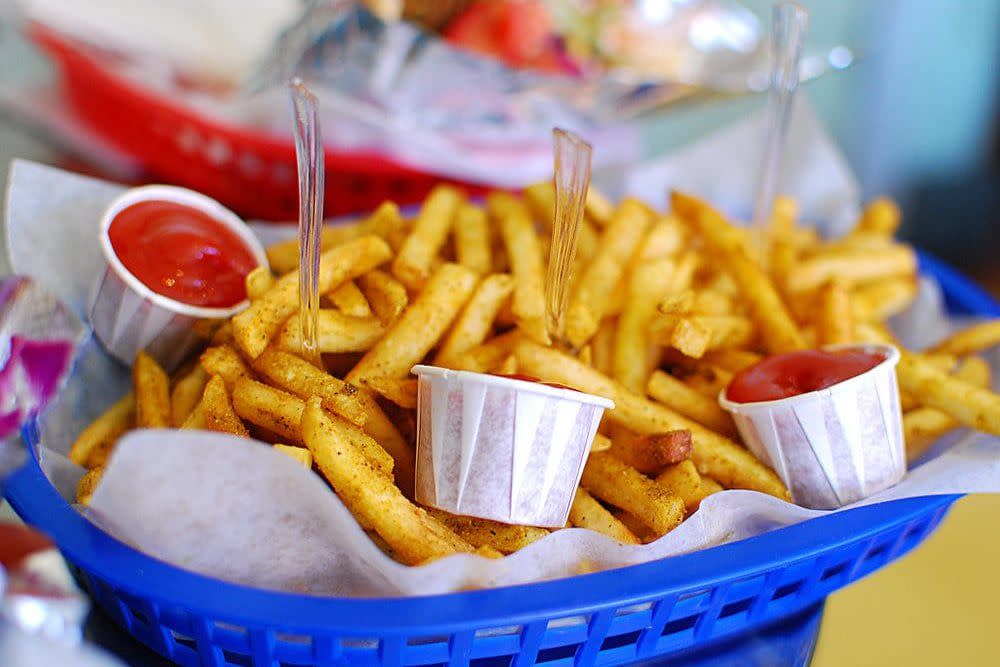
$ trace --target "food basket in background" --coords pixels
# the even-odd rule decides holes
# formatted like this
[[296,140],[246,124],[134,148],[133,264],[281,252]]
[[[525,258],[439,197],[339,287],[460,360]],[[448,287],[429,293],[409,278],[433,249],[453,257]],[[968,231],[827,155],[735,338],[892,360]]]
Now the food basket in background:
[[[30,424],[23,433],[35,457],[8,481],[8,499],[22,518],[52,536],[98,604],[130,634],[163,656],[182,665],[245,666],[360,664],[401,665],[475,664],[480,665],[613,665],[660,656],[684,657],[685,652],[771,625],[810,607],[830,594],[903,555],[929,536],[959,495],[907,499],[841,512],[775,530],[750,539],[640,565],[535,584],[424,597],[377,599],[316,597],[262,590],[228,583],[185,571],[143,554],[105,534],[63,500],[38,465],[38,430]],[[922,255],[921,269],[939,281],[952,313],[960,315],[1000,315],[1000,304],[933,257]]]

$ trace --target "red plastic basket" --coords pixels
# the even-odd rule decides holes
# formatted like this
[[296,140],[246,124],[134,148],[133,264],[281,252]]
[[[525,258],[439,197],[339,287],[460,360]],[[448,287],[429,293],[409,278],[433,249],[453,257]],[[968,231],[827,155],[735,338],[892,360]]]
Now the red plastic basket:
[[[244,216],[268,220],[292,220],[297,218],[297,190],[294,146],[291,139],[250,128],[231,126],[201,115],[159,93],[136,84],[106,67],[99,55],[37,23],[27,33],[55,61],[62,74],[62,84],[70,104],[80,119],[112,144],[139,160],[154,179],[191,188],[212,196]],[[435,184],[450,181],[473,195],[485,193],[485,186],[457,182],[411,169],[373,153],[326,150],[325,214],[329,217],[369,210],[388,199],[404,205],[420,201]]]

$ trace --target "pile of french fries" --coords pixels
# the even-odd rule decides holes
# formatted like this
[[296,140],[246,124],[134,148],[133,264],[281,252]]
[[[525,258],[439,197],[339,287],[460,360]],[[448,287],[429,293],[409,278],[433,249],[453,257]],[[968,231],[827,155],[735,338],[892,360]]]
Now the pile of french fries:
[[[915,252],[892,239],[900,220],[897,207],[883,198],[869,205],[851,234],[826,243],[809,227],[797,224],[795,201],[779,197],[770,227],[762,234],[729,224],[719,213],[695,198],[674,192],[669,213],[629,198],[615,206],[594,190],[589,193],[575,261],[566,323],[572,353],[553,347],[544,324],[544,281],[553,213],[553,187],[548,182],[527,188],[522,197],[495,191],[480,206],[446,185],[432,191],[413,220],[387,202],[358,223],[324,229],[319,283],[324,299],[319,318],[319,342],[325,369],[301,359],[296,241],[269,247],[270,270],[258,269],[247,277],[250,307],[215,329],[199,357],[170,377],[145,353],[135,360],[133,390],[88,427],[72,446],[71,459],[89,469],[78,487],[80,503],[88,502],[116,441],[129,429],[155,427],[206,429],[257,438],[321,474],[385,553],[406,564],[418,564],[461,551],[493,557],[512,553],[549,533],[543,528],[507,525],[421,507],[413,501],[416,382],[409,369],[418,362],[478,372],[529,375],[612,399],[576,493],[568,525],[598,531],[624,544],[644,544],[673,530],[709,495],[726,488],[746,488],[787,499],[785,485],[741,445],[731,420],[716,401],[733,374],[770,354],[834,344],[895,341],[884,320],[907,307],[918,290]],[[923,354],[904,351],[898,370],[909,454],[916,457],[938,437],[961,424],[1000,435],[1000,397],[991,392],[989,366],[976,353],[1000,342],[1000,320],[964,330]]]

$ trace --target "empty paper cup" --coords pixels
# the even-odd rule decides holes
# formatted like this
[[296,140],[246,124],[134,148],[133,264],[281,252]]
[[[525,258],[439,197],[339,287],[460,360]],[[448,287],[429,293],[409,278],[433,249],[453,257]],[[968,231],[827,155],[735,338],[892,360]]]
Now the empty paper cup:
[[[127,269],[113,246],[110,230],[117,217],[128,208],[145,202],[168,202],[192,209],[233,234],[244,250],[250,254],[258,266],[268,266],[265,252],[258,239],[239,217],[211,198],[184,188],[154,185],[129,190],[114,200],[105,212],[100,225],[100,244],[106,265],[93,290],[88,313],[91,326],[96,336],[112,355],[128,365],[132,364],[138,352],[144,349],[169,371],[188,356],[202,338],[195,326],[201,321],[229,318],[249,306],[245,298],[240,302],[222,307],[197,306],[182,302],[153,290]],[[150,254],[163,253],[163,249],[149,243],[142,249]]]
[[797,504],[816,509],[833,509],[862,499],[897,483],[906,471],[900,402],[895,370],[900,353],[890,345],[837,345],[829,350],[854,349],[883,356],[884,360],[865,372],[824,389],[776,400],[740,403],[728,400],[724,389],[718,398],[723,408],[730,412],[746,445],[759,459],[773,468],[785,483]]
[[548,527],[564,527],[588,454],[605,409],[614,407],[611,400],[569,389],[521,379],[418,365],[412,369],[419,379],[416,472],[416,501],[452,513],[511,523]]

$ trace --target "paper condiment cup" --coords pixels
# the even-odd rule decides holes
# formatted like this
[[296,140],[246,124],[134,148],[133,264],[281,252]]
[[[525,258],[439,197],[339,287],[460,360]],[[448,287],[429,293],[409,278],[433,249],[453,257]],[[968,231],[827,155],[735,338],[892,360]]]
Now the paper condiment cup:
[[144,201],[166,201],[185,205],[203,212],[238,235],[260,266],[268,266],[266,254],[258,239],[238,216],[211,198],[184,188],[160,185],[154,185],[130,189],[115,199],[104,212],[100,227],[100,241],[105,267],[93,289],[88,312],[90,323],[97,337],[112,355],[130,366],[139,351],[145,350],[169,371],[188,356],[201,339],[195,325],[202,321],[229,318],[250,305],[247,300],[227,308],[216,308],[193,306],[154,292],[131,273],[123,264],[112,246],[109,229],[116,216],[126,208]]
[[892,345],[833,345],[828,350],[852,349],[884,356],[884,360],[866,372],[824,389],[777,400],[743,403],[728,400],[724,389],[719,396],[719,403],[731,414],[746,445],[759,459],[773,468],[786,485],[797,504],[814,509],[833,509],[862,499],[897,483],[906,471],[900,402],[895,370],[900,354]]
[[615,407],[611,400],[577,391],[519,379],[419,365],[411,369],[419,378],[416,471],[416,501],[453,513],[510,523],[549,527],[564,527],[580,477],[604,410]]

